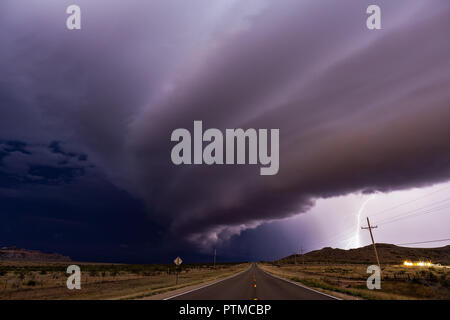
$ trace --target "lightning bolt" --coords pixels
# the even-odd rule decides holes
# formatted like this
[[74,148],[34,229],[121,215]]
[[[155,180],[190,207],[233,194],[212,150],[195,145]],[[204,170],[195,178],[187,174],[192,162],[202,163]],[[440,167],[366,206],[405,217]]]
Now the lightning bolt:
[[367,204],[370,200],[374,199],[375,195],[373,194],[367,199],[363,202],[356,215],[356,222],[355,232],[353,236],[349,241],[346,246],[346,249],[354,248],[358,248],[361,246],[360,239],[361,220],[361,216]]

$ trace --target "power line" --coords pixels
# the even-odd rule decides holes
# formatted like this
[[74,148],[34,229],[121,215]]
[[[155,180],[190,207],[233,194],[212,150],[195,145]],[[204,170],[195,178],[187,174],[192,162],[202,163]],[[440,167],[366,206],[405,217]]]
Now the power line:
[[[450,204],[446,204],[439,206],[430,208],[427,210],[420,212],[415,212],[418,210],[409,211],[411,212],[406,212],[400,215],[396,216],[391,219],[385,219],[378,223],[382,225],[383,225],[402,220],[413,217],[416,217],[421,215],[430,214],[436,213],[442,211],[443,209],[450,208]],[[403,215],[406,214],[408,215]]]
[[438,193],[445,190],[450,189],[450,186],[446,186],[446,187],[439,189],[424,195],[415,199],[404,202],[394,206],[375,213],[370,216],[372,217],[377,216],[381,214],[398,208],[404,206],[422,199],[434,194]]
[[403,214],[418,211],[423,209],[427,209],[428,207],[432,207],[438,204],[445,203],[449,201],[450,201],[450,198],[446,198],[439,201],[431,203],[421,207],[409,210],[406,211],[398,215],[393,216],[389,217],[387,217],[381,220],[382,221],[388,220],[391,218],[392,218],[403,215]]
[[395,244],[398,245],[410,245],[419,244],[430,243],[441,242],[450,241],[450,238],[448,239],[433,240],[418,242],[407,243]]

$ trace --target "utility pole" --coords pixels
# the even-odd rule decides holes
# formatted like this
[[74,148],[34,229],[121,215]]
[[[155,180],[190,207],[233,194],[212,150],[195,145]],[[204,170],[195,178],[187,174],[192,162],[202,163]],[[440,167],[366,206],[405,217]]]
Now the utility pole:
[[214,248],[214,268],[215,270],[216,262],[216,248]]
[[375,254],[379,268],[380,268],[380,275],[381,273],[381,267],[378,254],[377,251],[374,239],[372,231],[372,229],[378,228],[378,226],[371,226],[370,223],[368,216],[367,219],[368,227],[361,227],[361,229],[367,229],[369,230],[372,242],[375,253]]
[[303,248],[301,245],[300,250],[302,258],[302,263],[304,267],[304,257],[303,252]]

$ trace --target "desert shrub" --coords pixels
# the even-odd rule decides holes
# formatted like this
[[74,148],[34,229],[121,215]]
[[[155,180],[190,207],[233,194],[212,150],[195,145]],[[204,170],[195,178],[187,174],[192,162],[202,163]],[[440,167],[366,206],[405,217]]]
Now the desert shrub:
[[427,277],[429,281],[437,281],[437,278],[435,274],[431,271],[428,272],[428,277]]
[[25,283],[27,286],[36,286],[37,282],[34,280],[30,280]]
[[450,279],[449,279],[444,276],[446,275],[442,276],[441,280],[441,284],[443,287],[450,288]]

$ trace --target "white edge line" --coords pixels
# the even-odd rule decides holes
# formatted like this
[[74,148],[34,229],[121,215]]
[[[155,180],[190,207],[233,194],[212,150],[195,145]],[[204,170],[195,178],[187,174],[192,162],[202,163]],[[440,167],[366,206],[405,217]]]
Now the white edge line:
[[226,280],[231,279],[247,271],[251,268],[251,264],[250,267],[236,274],[230,276],[223,279],[218,280],[212,283],[205,285],[201,287],[197,288],[181,293],[174,295],[164,299],[162,300],[169,300],[174,298],[180,296],[208,287],[216,284]]
[[308,287],[299,283],[294,282],[286,279],[284,278],[279,277],[268,272],[267,272],[261,268],[257,267],[261,270],[268,275],[278,279],[283,280],[290,283],[303,288],[320,294],[334,299],[337,300],[343,300],[343,299],[327,294],[314,289]]

